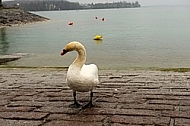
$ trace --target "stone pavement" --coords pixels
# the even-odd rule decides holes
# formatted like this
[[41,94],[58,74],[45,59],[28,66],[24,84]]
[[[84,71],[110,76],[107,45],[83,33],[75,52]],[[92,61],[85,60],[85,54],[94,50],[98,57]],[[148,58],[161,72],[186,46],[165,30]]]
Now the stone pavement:
[[[16,68],[14,69],[0,68],[0,125],[3,126],[125,126],[123,125],[137,126],[190,126],[190,72],[182,73],[169,72],[151,71],[127,71],[105,70],[100,70],[99,76],[101,82],[94,91],[94,95],[93,100],[95,107],[90,109],[76,109],[68,108],[68,105],[73,102],[72,92],[68,87],[65,80],[66,71],[59,69],[22,69]],[[84,105],[89,99],[89,93],[77,93],[77,100]]]

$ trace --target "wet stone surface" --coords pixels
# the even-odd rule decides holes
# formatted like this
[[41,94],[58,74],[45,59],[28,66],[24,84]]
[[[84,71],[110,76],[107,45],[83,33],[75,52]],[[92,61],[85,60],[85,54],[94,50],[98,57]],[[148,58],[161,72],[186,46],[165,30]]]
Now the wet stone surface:
[[[0,124],[3,126],[19,126],[23,125],[28,126],[53,126],[51,125],[60,126],[122,126],[126,125],[139,126],[152,126],[156,125],[171,126],[190,126],[190,72],[183,73],[171,72],[149,71],[127,71],[105,70],[101,70],[99,73],[100,83],[94,91],[93,103],[95,107],[87,109],[78,109],[68,108],[68,105],[73,102],[72,92],[67,85],[65,80],[66,78],[66,70],[54,69],[24,69],[14,68],[10,69],[4,68],[0,68]],[[89,92],[84,93],[77,93],[77,100],[83,105],[87,103],[89,99]]]

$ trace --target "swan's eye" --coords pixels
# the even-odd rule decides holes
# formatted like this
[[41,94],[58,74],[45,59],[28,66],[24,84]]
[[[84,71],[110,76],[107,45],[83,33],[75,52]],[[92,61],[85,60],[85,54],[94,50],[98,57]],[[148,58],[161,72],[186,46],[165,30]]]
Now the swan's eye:
[[67,53],[68,51],[64,49],[63,48],[63,52]]

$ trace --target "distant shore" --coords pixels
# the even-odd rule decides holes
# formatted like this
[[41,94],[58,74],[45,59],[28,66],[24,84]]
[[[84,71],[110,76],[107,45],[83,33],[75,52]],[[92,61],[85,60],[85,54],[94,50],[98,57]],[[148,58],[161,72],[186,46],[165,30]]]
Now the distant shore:
[[34,14],[20,9],[0,9],[0,28],[8,26],[14,26],[23,25],[25,24],[38,22],[45,21],[46,21],[50,19]]

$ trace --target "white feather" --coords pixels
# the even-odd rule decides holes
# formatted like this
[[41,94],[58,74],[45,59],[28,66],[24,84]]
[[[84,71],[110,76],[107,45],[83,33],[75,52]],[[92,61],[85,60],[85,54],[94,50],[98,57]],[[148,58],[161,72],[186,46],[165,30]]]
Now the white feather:
[[76,67],[71,65],[68,70],[67,75],[67,82],[69,87],[75,91],[83,92],[90,91],[99,83],[98,76],[98,70],[96,65],[92,64],[88,65],[82,65],[84,66],[80,69],[76,68]]

